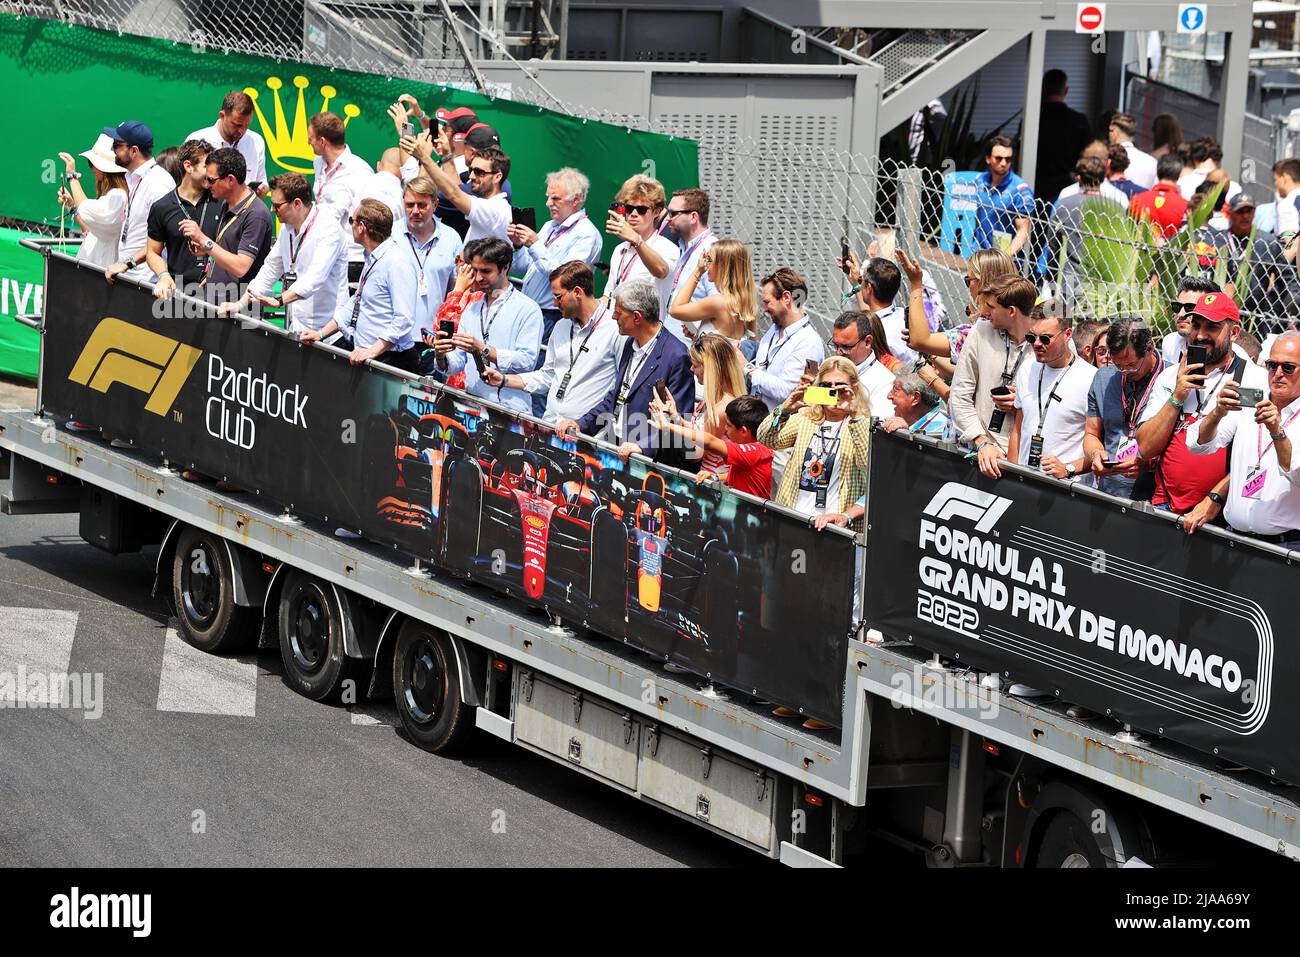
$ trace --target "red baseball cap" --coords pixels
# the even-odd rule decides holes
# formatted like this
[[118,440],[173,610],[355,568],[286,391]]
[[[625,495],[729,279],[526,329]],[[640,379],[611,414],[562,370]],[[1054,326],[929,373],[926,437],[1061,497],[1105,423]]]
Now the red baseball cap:
[[436,111],[435,116],[436,121],[449,126],[453,134],[462,134],[479,121],[474,111],[466,107],[461,107],[453,110],[443,108]]
[[1227,293],[1218,292],[1202,294],[1191,312],[1192,316],[1198,316],[1210,322],[1217,322],[1230,321],[1240,325],[1241,321],[1239,309],[1237,305]]

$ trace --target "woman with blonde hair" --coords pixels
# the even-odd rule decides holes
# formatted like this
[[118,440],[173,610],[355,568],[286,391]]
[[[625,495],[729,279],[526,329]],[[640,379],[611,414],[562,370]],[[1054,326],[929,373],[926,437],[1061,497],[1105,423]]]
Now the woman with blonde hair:
[[[722,239],[701,254],[696,267],[691,274],[680,282],[669,309],[670,315],[684,324],[699,324],[695,334],[717,333],[736,343],[744,354],[747,343],[749,351],[745,358],[752,358],[757,349],[758,299],[750,252],[743,242],[732,239]],[[718,291],[695,301],[691,300],[700,281],[705,275]]]
[[[695,428],[720,438],[724,438],[725,407],[734,399],[747,394],[744,371],[744,360],[730,340],[716,333],[707,333],[698,337],[689,349],[689,357],[692,371],[702,388],[697,388],[698,401],[690,425]],[[726,456],[705,450],[699,467],[723,478],[727,472]]]
[[71,212],[84,237],[77,254],[77,259],[103,268],[118,260],[120,237],[127,213],[128,200],[127,171],[117,163],[112,150],[112,138],[102,133],[93,147],[81,153],[90,163],[95,179],[95,197],[88,197],[81,185],[75,159],[70,153],[62,152],[58,155],[64,162],[66,187],[59,187],[58,198],[61,204]]

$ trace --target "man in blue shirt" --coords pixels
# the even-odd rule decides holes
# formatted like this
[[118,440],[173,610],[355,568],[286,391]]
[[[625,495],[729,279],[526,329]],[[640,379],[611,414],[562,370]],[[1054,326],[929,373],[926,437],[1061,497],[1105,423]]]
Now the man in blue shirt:
[[436,218],[437,186],[428,176],[417,176],[404,185],[403,203],[407,218],[405,228],[397,230],[394,239],[402,255],[410,259],[416,270],[419,305],[416,328],[432,328],[434,317],[446,296],[463,242],[459,233]]
[[1011,139],[1001,135],[990,138],[986,157],[987,171],[976,178],[977,204],[976,244],[980,248],[998,249],[1013,256],[1019,254],[1030,236],[1030,218],[1035,211],[1033,194],[1030,186],[1011,169],[1013,150]]
[[493,366],[504,375],[524,373],[535,369],[542,329],[541,311],[536,302],[510,287],[509,272],[513,256],[511,245],[503,239],[492,237],[466,242],[463,255],[475,272],[475,289],[485,296],[464,309],[456,335],[449,338],[436,331],[435,350],[447,359],[447,368],[438,374],[449,376],[464,370],[466,375],[466,392],[525,414],[532,414],[532,396],[522,389],[490,386],[480,377],[474,355],[478,355],[485,366]]
[[364,250],[364,260],[356,293],[341,304],[334,317],[320,330],[304,330],[298,335],[307,344],[342,332],[337,345],[351,352],[350,361],[357,365],[372,359],[414,374],[420,349],[414,346],[418,281],[414,262],[392,241],[393,214],[381,200],[364,199],[350,218],[353,238]]

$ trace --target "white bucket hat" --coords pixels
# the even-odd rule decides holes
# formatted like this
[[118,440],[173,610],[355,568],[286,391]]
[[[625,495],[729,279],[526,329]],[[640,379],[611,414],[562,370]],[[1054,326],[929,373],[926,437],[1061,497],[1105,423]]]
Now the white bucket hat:
[[116,162],[112,147],[114,142],[108,135],[100,134],[92,148],[79,154],[99,170],[108,173],[124,173],[128,171]]

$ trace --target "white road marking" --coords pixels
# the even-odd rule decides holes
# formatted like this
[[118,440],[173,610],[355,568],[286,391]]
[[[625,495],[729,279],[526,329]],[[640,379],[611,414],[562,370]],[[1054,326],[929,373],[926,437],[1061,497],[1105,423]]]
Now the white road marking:
[[1,607],[0,612],[0,671],[7,676],[5,698],[10,703],[28,702],[29,689],[35,696],[34,704],[47,704],[40,689],[48,687],[49,676],[67,675],[79,613],[74,611],[19,607]]
[[397,727],[398,719],[394,706],[377,703],[350,706],[351,725],[362,726],[374,726]]
[[180,637],[174,619],[167,629],[156,709],[163,711],[253,717],[255,713],[257,674],[257,666],[252,656],[230,658],[209,654],[191,646]]

